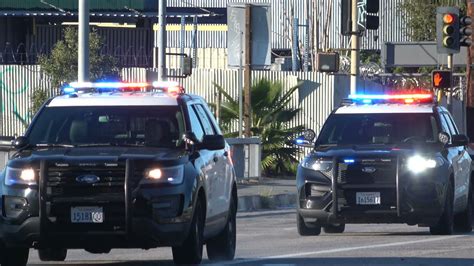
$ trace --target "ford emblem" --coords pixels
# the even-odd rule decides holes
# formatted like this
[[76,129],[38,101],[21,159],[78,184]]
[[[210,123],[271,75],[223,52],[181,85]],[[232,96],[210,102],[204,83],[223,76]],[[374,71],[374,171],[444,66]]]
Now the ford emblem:
[[81,175],[76,178],[76,181],[80,183],[92,184],[96,183],[100,181],[100,178],[98,176],[92,175]]
[[362,172],[371,174],[375,172],[376,172],[376,168],[374,167],[364,167],[363,169],[362,167]]

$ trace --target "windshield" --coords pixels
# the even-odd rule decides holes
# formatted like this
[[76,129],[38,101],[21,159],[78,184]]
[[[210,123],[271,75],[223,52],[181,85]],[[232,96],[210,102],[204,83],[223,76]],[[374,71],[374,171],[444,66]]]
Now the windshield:
[[27,137],[30,144],[40,146],[47,145],[58,145],[90,146],[99,145],[132,146],[147,146],[172,148],[180,145],[179,137],[185,132],[183,116],[180,109],[176,106],[143,106],[95,107],[46,107],[32,126]]
[[438,130],[438,124],[433,114],[425,113],[405,113],[403,114],[394,113],[390,114],[335,114],[330,116],[325,124],[315,145],[360,145],[383,144],[395,144],[415,142],[429,142],[433,143],[437,142]]

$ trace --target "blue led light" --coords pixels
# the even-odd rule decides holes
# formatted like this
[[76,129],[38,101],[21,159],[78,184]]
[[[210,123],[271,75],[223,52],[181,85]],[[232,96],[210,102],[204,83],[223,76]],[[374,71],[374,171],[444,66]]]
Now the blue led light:
[[370,99],[364,99],[361,101],[365,104],[371,104],[372,102],[372,100]]
[[344,159],[344,163],[349,164],[351,164],[355,162],[355,160],[353,159]]
[[68,94],[70,94],[75,92],[77,91],[73,88],[71,87],[67,87],[63,89],[63,93]]
[[296,139],[296,143],[299,144],[303,144],[304,142],[304,140],[302,139]]

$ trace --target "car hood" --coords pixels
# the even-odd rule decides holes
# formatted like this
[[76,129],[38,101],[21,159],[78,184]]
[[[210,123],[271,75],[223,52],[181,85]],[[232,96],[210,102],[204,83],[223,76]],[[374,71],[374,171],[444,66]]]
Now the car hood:
[[177,149],[154,148],[148,147],[76,147],[74,148],[52,148],[38,149],[31,151],[23,151],[9,161],[8,166],[13,167],[19,167],[24,165],[39,166],[40,161],[74,162],[111,162],[124,161],[128,159],[135,160],[156,161],[173,164],[188,161],[188,155],[186,151]]

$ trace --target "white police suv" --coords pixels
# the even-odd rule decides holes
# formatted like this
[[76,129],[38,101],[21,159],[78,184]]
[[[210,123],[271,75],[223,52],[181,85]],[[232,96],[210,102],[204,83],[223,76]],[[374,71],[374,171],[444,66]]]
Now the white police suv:
[[[420,93],[400,95],[352,95],[342,105],[330,114],[314,144],[312,152],[299,165],[297,175],[298,204],[297,209],[297,227],[300,235],[319,235],[322,227],[326,233],[343,233],[346,223],[402,223],[429,227],[432,234],[450,234],[455,230],[471,233],[473,218],[473,176],[470,157],[466,150],[468,138],[460,133],[449,112],[443,107],[436,104],[431,94]],[[311,143],[314,137],[314,132],[310,132],[295,141],[306,146]]]
[[63,89],[63,95],[49,99],[34,118],[25,135],[12,141],[15,146],[4,145],[3,149],[13,148],[16,152],[0,175],[0,265],[26,265],[29,248],[38,249],[40,259],[46,261],[65,261],[67,249],[84,249],[92,253],[107,253],[114,248],[140,248],[147,249],[162,246],[172,246],[174,263],[195,264],[201,262],[203,245],[206,244],[208,257],[212,260],[231,260],[234,256],[236,244],[236,223],[237,195],[235,175],[229,155],[229,149],[215,120],[204,100],[200,97],[188,94],[178,84],[167,82],[151,83],[76,83]]

